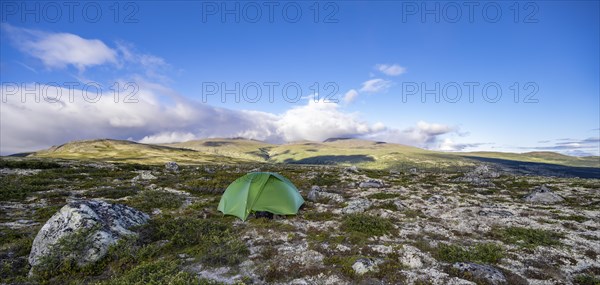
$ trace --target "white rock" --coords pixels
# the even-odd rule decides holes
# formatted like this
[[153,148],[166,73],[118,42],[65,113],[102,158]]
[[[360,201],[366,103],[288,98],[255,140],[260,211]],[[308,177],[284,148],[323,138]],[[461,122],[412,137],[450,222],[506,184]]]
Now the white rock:
[[371,271],[375,270],[376,264],[374,260],[367,258],[359,258],[352,266],[352,267],[356,274],[361,275],[362,275],[370,271]]
[[149,170],[139,170],[141,171],[137,171],[138,175],[132,179],[132,181],[143,180],[153,180],[157,178],[157,177],[152,174]]
[[[58,212],[52,216],[40,230],[34,240],[29,257],[29,263],[33,266],[37,265],[42,257],[51,253],[52,248],[61,238],[66,237],[79,230],[86,229],[95,229],[88,236],[89,244],[86,244],[83,256],[78,256],[77,261],[80,266],[95,262],[105,255],[110,245],[115,244],[118,240],[126,235],[136,234],[129,230],[130,227],[146,223],[149,218],[147,214],[127,206],[116,204],[109,204],[102,201],[90,200],[72,202],[66,205]],[[66,256],[71,253],[65,253]]]
[[347,206],[342,209],[341,208],[341,213],[346,214],[359,213],[363,212],[371,206],[371,202],[370,201],[366,199],[362,199],[358,198],[358,199],[351,200],[349,201]]

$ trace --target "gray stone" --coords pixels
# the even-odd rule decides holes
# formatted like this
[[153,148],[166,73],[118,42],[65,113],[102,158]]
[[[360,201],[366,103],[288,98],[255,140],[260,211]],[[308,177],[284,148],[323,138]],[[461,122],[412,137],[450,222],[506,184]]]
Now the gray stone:
[[536,187],[533,192],[526,196],[524,199],[527,202],[534,203],[547,204],[551,204],[558,203],[564,201],[564,200],[561,196],[557,194],[552,192],[546,185],[541,185],[543,186]]
[[359,172],[358,168],[354,165],[351,166],[345,169],[348,172],[357,173]]
[[[86,229],[91,231],[88,236],[89,244],[86,244],[82,255],[76,256],[78,265],[83,266],[95,262],[105,255],[110,245],[115,244],[118,240],[127,235],[136,234],[128,229],[128,228],[146,223],[149,218],[147,214],[127,206],[116,204],[110,204],[102,201],[90,200],[84,201],[76,201],[68,204],[50,218],[40,230],[34,240],[29,257],[29,263],[33,266],[38,265],[41,258],[52,253],[53,248],[61,238],[66,237],[77,231]],[[69,252],[65,252],[60,255],[67,256],[74,254]]]
[[169,171],[177,172],[179,169],[179,165],[175,162],[171,162],[173,161],[165,163],[165,169]]
[[342,209],[341,210],[342,213],[347,214],[358,213],[363,212],[371,206],[371,202],[368,200],[359,198],[359,199],[350,200],[347,206]]
[[139,171],[135,171],[140,174],[132,179],[132,181],[145,180],[153,180],[157,178],[148,170],[143,170]]
[[403,201],[398,199],[399,200],[396,200],[392,203],[396,206],[397,210],[402,210],[407,208],[407,206]]
[[474,169],[464,174],[464,176],[457,178],[452,181],[457,182],[465,182],[469,183],[473,185],[484,187],[492,187],[495,185],[489,180],[492,178],[496,178],[500,176],[500,173],[492,170],[489,166],[485,165],[479,165]]
[[433,203],[446,203],[447,200],[448,199],[440,195],[432,195],[431,197],[427,199],[428,202]]
[[508,284],[505,276],[501,271],[494,267],[487,265],[483,265],[467,262],[460,262],[452,264],[452,267],[462,273],[470,276],[475,279],[484,280],[489,284],[495,285]]
[[308,193],[307,198],[310,201],[324,203],[322,202],[335,203],[340,203],[344,201],[344,199],[340,194],[324,192],[319,186],[312,186],[311,191]]
[[359,185],[360,188],[380,188],[384,186],[383,182],[379,180],[373,179],[368,179],[368,180],[361,182]]

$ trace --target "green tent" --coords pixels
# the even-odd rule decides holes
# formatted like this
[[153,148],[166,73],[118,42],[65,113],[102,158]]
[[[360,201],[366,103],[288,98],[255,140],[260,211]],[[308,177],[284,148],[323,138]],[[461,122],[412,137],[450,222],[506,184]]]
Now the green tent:
[[264,172],[253,172],[240,177],[228,186],[223,195],[217,209],[225,214],[236,216],[243,220],[246,220],[251,211],[267,211],[274,214],[287,215],[296,214],[299,208],[304,202],[296,187],[286,178],[276,173]]

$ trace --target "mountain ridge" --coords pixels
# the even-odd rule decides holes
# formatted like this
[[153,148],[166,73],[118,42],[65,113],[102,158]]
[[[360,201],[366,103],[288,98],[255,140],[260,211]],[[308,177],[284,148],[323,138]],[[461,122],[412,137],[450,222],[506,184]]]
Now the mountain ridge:
[[312,141],[305,141],[277,144],[237,137],[235,138],[209,138],[176,143],[150,144],[105,138],[73,141],[31,153],[28,157],[101,160],[123,162],[161,163],[172,160],[187,164],[231,161],[300,164],[321,164],[358,165],[368,168],[393,168],[400,164],[430,165],[460,165],[471,164],[478,159],[493,159],[519,162],[553,164],[565,166],[600,168],[600,157],[595,156],[585,157],[576,157],[553,152],[536,152],[518,153],[496,152],[440,152],[394,143],[386,143],[354,138],[332,138],[322,142]]

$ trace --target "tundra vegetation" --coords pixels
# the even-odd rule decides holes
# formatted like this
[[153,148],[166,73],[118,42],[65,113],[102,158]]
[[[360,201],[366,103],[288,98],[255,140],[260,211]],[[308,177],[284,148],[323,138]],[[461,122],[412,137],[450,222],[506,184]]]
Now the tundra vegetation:
[[[357,284],[600,284],[600,179],[592,177],[599,167],[565,157],[532,155],[516,162],[504,154],[508,162],[494,163],[473,159],[474,154],[462,156],[455,154],[438,157],[444,167],[432,167],[437,155],[406,147],[395,158],[383,144],[372,146],[349,141],[284,147],[232,140],[215,140],[216,144],[205,141],[185,145],[147,146],[125,143],[96,141],[92,143],[59,147],[27,157],[5,157],[0,160],[0,283],[82,284]],[[81,229],[61,239],[39,265],[31,268],[28,259],[34,238],[47,220],[68,203],[81,200],[97,200],[130,206],[149,215],[149,222],[129,229],[134,233],[111,245],[104,256],[93,264],[79,265],[80,251],[89,239],[88,229]],[[216,210],[221,194],[234,179],[251,171],[270,171],[282,174],[295,184],[306,201],[296,216],[276,216],[272,219],[251,217],[245,222]],[[542,167],[555,163],[567,170],[563,176],[554,175],[556,168],[541,169],[524,168],[517,172],[513,165],[538,159]],[[167,161],[177,161],[178,170],[164,168]],[[411,167],[398,167],[396,159],[405,161]]]

